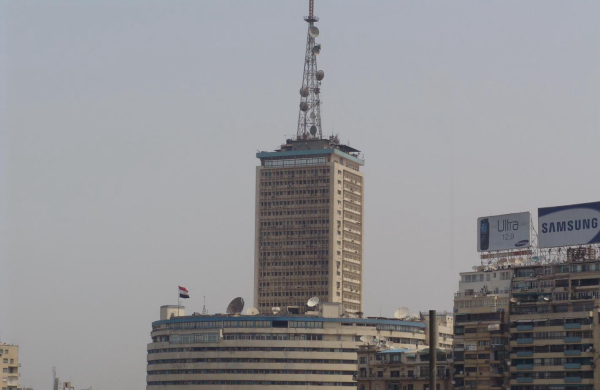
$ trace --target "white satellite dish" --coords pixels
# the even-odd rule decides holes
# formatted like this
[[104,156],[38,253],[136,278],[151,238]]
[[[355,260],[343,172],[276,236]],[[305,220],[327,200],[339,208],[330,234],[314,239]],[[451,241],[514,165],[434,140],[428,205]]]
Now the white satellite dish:
[[478,272],[484,271],[485,267],[483,266],[477,266],[476,269],[477,273]]
[[514,298],[510,298],[510,302],[515,303],[519,302],[518,301],[518,299],[513,297]]
[[307,305],[309,307],[313,307],[317,305],[320,301],[318,297],[316,295],[308,300]]
[[472,269],[473,271],[477,271],[478,267],[479,266],[473,266]]
[[402,319],[406,317],[409,313],[409,309],[405,307],[401,307],[394,312],[394,318],[398,319]]
[[319,35],[319,29],[315,26],[313,26],[309,28],[309,35],[314,38],[318,37]]
[[523,259],[522,258],[518,258],[515,260],[515,264],[517,265],[521,265],[523,263]]
[[420,317],[417,313],[413,313],[412,316],[414,319],[419,319]]
[[281,310],[281,308],[279,307],[272,307],[272,313],[274,314],[278,314]]
[[316,45],[315,44],[312,50],[312,54],[316,56],[320,54],[321,49],[321,45],[319,44]]
[[500,265],[502,265],[506,263],[507,263],[507,259],[506,258],[502,258],[496,262]]
[[252,307],[247,310],[246,314],[250,316],[258,315],[259,314],[259,310],[257,308],[253,307]]
[[517,261],[513,258],[509,258],[508,261],[509,264],[515,264],[515,261]]
[[497,271],[498,267],[496,264],[492,264],[491,266],[490,264],[490,268],[495,271],[496,269]]

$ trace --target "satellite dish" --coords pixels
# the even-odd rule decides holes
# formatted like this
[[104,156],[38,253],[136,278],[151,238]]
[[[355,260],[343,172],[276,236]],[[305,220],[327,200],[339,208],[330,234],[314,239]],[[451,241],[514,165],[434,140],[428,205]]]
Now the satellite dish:
[[310,130],[310,134],[314,136],[315,134],[316,136],[317,131],[317,127],[313,125],[312,127],[311,125],[309,132]]
[[515,264],[518,265],[522,264],[523,263],[523,259],[522,258],[518,258],[515,260]]
[[508,261],[509,264],[515,264],[515,261],[517,261],[513,258],[509,258]]
[[551,299],[547,296],[546,296],[544,297],[543,298],[544,301],[548,301]]
[[316,56],[320,54],[321,49],[321,45],[319,44],[317,45],[315,45],[312,50],[312,54]]
[[365,343],[369,341],[367,341],[367,336],[364,335],[360,337],[360,341],[365,342]]
[[[317,305],[320,301],[318,297],[316,295],[308,300],[307,305],[309,307],[313,307]],[[311,128],[311,134],[315,135],[312,132],[312,126]]]
[[244,301],[242,297],[238,297],[234,299],[233,299],[228,306],[226,312],[228,314],[237,314],[241,313],[244,307]]
[[318,81],[319,81],[323,80],[324,76],[324,71],[320,70],[318,72],[317,70],[316,77]]
[[409,313],[409,312],[408,308],[404,307],[401,307],[394,312],[394,317],[397,319],[401,319],[406,317]]
[[257,308],[253,307],[252,307],[247,310],[246,314],[250,316],[258,315],[259,314],[259,310]]
[[301,102],[300,105],[300,110],[304,112],[306,112],[309,108],[308,103],[304,102]]
[[311,112],[310,117],[311,119],[315,119],[316,118],[316,114],[313,112]]
[[495,271],[496,269],[497,271],[498,267],[496,264],[492,264],[491,266],[490,264],[490,268]]
[[477,271],[478,267],[479,266],[473,266],[472,269],[473,271]]
[[281,310],[281,308],[279,307],[272,307],[272,313],[274,314],[278,314]]
[[417,319],[421,318],[420,317],[418,314],[414,313],[412,315],[413,318]]
[[507,259],[505,258],[500,258],[502,259],[498,260],[498,264],[501,265],[505,264],[506,262],[507,264]]
[[519,302],[518,301],[518,299],[513,297],[514,298],[510,298],[510,302],[515,303]]
[[299,92],[302,97],[307,97],[309,95],[309,91],[308,87],[303,87],[305,88],[301,88]]
[[476,269],[477,273],[478,272],[484,271],[485,267],[483,266],[477,266]]
[[319,29],[317,27],[313,26],[309,28],[309,35],[314,38],[318,37],[319,35]]

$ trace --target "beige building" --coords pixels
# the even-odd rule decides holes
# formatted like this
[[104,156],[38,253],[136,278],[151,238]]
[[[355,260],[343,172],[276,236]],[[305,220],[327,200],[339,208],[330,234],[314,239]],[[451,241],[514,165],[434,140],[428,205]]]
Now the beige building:
[[20,370],[19,355],[19,347],[15,345],[0,343],[0,365],[1,369],[0,376],[1,390],[15,390],[19,385]]
[[[358,365],[357,382],[358,390],[429,390],[429,348],[419,349],[384,349],[371,345],[363,345],[358,352]],[[436,370],[437,390],[452,390],[451,375],[451,352],[437,348],[437,365]]]
[[508,270],[485,271],[485,267],[474,267],[474,272],[465,272],[460,274],[459,289],[454,298],[454,334],[453,357],[454,361],[453,378],[456,389],[503,390],[508,388],[509,381],[508,364],[508,329],[507,325],[512,271]]
[[359,170],[364,163],[358,156],[360,151],[345,145],[341,145],[336,137],[325,139],[288,140],[279,150],[272,152],[261,152],[256,155],[261,162],[256,171],[255,262],[255,273],[254,305],[262,314],[271,313],[273,306],[294,313],[303,313],[308,310],[306,303],[309,298],[316,296],[324,302],[341,302],[347,312],[357,313],[363,311],[363,257],[364,179]]
[[379,318],[351,318],[345,315],[340,303],[322,303],[316,311],[301,315],[282,314],[278,315],[205,315],[177,316],[177,306],[162,306],[160,319],[152,324],[152,342],[148,344],[147,367],[147,390],[230,389],[259,389],[288,388],[302,390],[317,388],[323,390],[356,385],[357,353],[359,346],[365,344],[360,338],[366,336],[382,341],[403,349],[422,349],[425,345],[426,324],[420,320],[409,321]]

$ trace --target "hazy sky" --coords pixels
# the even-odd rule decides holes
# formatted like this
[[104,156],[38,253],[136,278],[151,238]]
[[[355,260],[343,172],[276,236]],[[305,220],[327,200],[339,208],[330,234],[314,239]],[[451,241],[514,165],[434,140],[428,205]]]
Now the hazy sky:
[[[296,129],[306,35],[307,1],[0,1],[0,328],[2,341],[21,344],[22,383],[38,390],[51,387],[51,366],[57,366],[61,380],[71,379],[77,388],[144,389],[146,344],[160,305],[176,303],[177,284],[189,288],[188,312],[201,311],[203,294],[210,312],[223,312],[231,299],[240,295],[252,302],[255,171],[257,150],[274,150]],[[322,51],[317,64],[324,70],[322,118],[324,133],[335,133],[365,154],[365,314],[390,316],[399,305],[416,310],[451,309],[459,274],[480,262],[476,252],[476,217],[531,209],[539,207],[600,200],[598,176],[600,137],[600,1],[316,1]]]

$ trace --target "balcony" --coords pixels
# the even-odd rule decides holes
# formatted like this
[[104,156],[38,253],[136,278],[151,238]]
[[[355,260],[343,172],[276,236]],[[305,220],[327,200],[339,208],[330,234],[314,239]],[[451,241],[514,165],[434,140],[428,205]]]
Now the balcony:
[[565,377],[564,380],[565,383],[580,383],[582,379],[581,377],[577,377],[573,376],[574,377]]
[[516,331],[532,331],[533,329],[533,325],[518,325],[516,329],[518,330]]
[[580,356],[582,353],[582,351],[580,350],[564,350],[564,355],[567,356]]
[[533,368],[533,364],[518,364],[517,367],[518,370],[532,370]]
[[532,377],[518,377],[517,379],[517,383],[533,383],[534,378]]
[[533,342],[533,338],[520,338],[522,339],[517,339],[517,344],[532,344]]
[[533,351],[518,351],[517,353],[517,357],[532,357],[533,355]]
[[564,366],[565,369],[580,369],[581,367],[581,363],[566,363]]
[[567,323],[565,324],[564,325],[564,329],[581,329],[581,323]]
[[581,337],[565,337],[564,340],[565,343],[581,343]]

